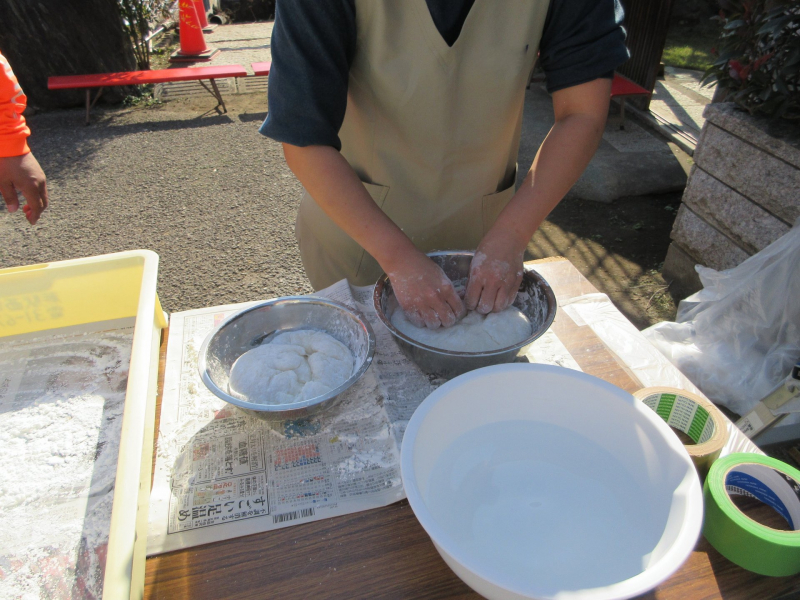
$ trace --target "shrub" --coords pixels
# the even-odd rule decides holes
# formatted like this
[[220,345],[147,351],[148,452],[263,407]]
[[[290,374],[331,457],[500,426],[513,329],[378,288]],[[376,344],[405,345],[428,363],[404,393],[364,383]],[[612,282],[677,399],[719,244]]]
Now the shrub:
[[721,7],[719,16],[714,18],[723,24],[716,61],[706,72],[705,81],[716,80],[721,88],[727,92],[725,99],[734,102],[751,113],[792,120],[800,120],[800,4],[795,0],[718,0]]
[[171,0],[117,0],[119,10],[123,20],[123,26],[130,39],[133,52],[137,62],[137,69],[146,70],[150,68],[150,51],[146,39],[150,31],[151,22],[155,19],[162,18],[168,15],[168,10]]

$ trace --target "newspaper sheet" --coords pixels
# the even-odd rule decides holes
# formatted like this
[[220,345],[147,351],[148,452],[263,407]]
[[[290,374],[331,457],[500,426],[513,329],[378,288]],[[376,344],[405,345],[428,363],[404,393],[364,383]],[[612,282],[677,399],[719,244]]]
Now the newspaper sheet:
[[[205,336],[226,317],[254,303],[215,307],[171,314],[155,473],[150,505],[148,556],[160,553],[388,505],[405,497],[400,476],[399,450],[406,425],[419,404],[445,380],[428,376],[404,355],[372,308],[372,287],[353,287],[342,281],[316,294],[356,308],[370,322],[376,337],[376,350],[372,366],[331,414],[309,423],[288,421],[276,426],[238,412],[208,391],[200,379],[197,366],[198,353]],[[549,331],[532,346],[525,360],[581,369],[554,333]]]
[[416,407],[435,388],[428,378],[405,357],[382,326],[370,306],[371,289],[351,287],[345,280],[317,294],[352,306],[368,317],[377,337],[377,350],[370,370],[349,390],[341,404],[329,413],[308,421],[289,421],[275,425],[244,414],[213,395],[200,380],[197,366],[198,352],[205,337],[221,320],[253,303],[223,306],[172,314],[171,318],[154,481],[151,497],[148,548],[149,555],[383,506],[405,498],[400,477],[399,449],[404,427]]

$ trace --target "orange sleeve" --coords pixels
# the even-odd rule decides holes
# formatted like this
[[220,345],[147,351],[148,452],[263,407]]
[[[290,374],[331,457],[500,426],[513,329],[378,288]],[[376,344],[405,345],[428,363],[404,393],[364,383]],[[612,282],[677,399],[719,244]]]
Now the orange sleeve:
[[27,103],[27,98],[24,94],[8,62],[0,52],[0,157],[18,156],[31,152],[26,142],[30,132],[22,115]]

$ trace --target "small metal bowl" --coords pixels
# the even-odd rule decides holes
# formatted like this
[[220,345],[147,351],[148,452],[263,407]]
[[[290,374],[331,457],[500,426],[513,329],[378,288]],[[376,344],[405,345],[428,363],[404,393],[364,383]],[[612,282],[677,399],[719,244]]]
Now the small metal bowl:
[[[484,352],[460,352],[440,349],[420,343],[400,332],[391,322],[392,315],[399,307],[387,274],[382,275],[375,286],[373,294],[374,308],[381,321],[393,335],[400,348],[421,368],[428,373],[447,378],[451,378],[469,371],[491,365],[512,362],[520,355],[524,355],[531,344],[548,330],[555,317],[557,307],[555,296],[549,284],[535,271],[526,269],[515,301],[513,305],[524,313],[532,323],[532,334],[520,343],[505,348]],[[443,251],[428,254],[442,269],[449,279],[457,284],[466,284],[473,255],[474,251]]]
[[[215,395],[229,403],[259,418],[271,421],[304,419],[339,405],[342,393],[350,387],[366,372],[372,361],[375,348],[375,336],[369,323],[356,312],[344,305],[327,299],[312,297],[286,297],[260,303],[232,315],[212,331],[203,342],[198,362],[199,372],[203,382]],[[324,395],[291,404],[269,405],[248,402],[229,394],[229,375],[234,362],[243,354],[267,341],[277,333],[298,329],[315,329],[327,333],[348,347],[354,355],[356,368],[351,377],[340,386]]]

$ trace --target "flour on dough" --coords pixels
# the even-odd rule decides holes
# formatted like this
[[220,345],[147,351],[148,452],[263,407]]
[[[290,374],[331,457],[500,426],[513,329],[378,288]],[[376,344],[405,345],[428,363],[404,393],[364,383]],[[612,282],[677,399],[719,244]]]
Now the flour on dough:
[[392,324],[400,331],[409,337],[425,345],[445,350],[468,352],[477,352],[497,350],[522,342],[531,335],[532,327],[528,318],[518,309],[512,306],[499,313],[491,313],[485,316],[473,311],[468,313],[461,321],[451,327],[433,329],[417,327],[410,322],[403,311],[398,308],[391,317]]
[[354,364],[353,354],[345,345],[326,333],[310,329],[291,331],[277,334],[272,340],[245,353],[238,358],[231,369],[229,391],[235,397],[254,403],[275,405],[292,403],[320,396],[341,385],[352,375]]

